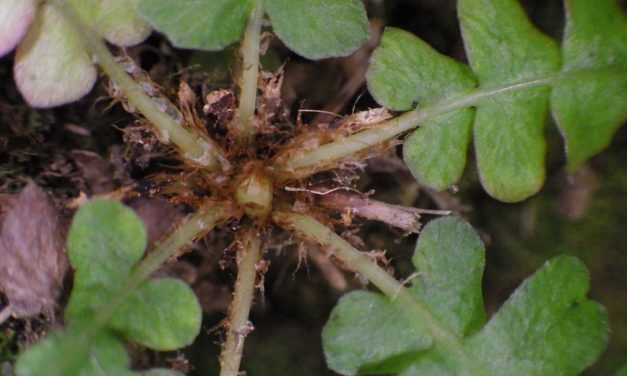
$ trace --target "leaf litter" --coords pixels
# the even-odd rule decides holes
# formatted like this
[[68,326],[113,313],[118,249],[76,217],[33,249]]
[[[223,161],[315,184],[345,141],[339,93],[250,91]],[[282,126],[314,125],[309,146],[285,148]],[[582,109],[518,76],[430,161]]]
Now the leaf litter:
[[6,210],[0,218],[0,290],[7,296],[8,304],[0,313],[0,323],[10,316],[21,318],[29,317],[42,313],[49,317],[53,318],[63,286],[64,277],[68,269],[68,262],[64,247],[64,232],[58,220],[57,211],[48,199],[46,193],[33,182],[29,182],[19,196],[8,198],[4,195],[2,207]]

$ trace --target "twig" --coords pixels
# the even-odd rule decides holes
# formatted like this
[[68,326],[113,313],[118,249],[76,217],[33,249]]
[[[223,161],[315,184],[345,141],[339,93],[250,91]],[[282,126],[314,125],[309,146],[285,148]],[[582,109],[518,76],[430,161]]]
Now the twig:
[[398,205],[388,204],[384,202],[363,197],[359,195],[336,191],[325,195],[319,198],[318,203],[324,207],[341,211],[346,209],[350,210],[350,213],[367,219],[383,222],[408,232],[418,233],[420,229],[420,214],[448,215],[452,212],[445,210],[433,210],[407,207]]
[[248,318],[252,302],[255,289],[255,282],[257,273],[256,265],[260,259],[260,242],[259,237],[254,228],[249,228],[243,231],[243,237],[240,250],[241,254],[241,259],[238,263],[238,271],[233,300],[229,308],[227,328],[227,339],[222,350],[221,359],[220,357],[221,369],[220,376],[237,376],[239,373],[239,369],[244,342],[248,333],[254,329]]

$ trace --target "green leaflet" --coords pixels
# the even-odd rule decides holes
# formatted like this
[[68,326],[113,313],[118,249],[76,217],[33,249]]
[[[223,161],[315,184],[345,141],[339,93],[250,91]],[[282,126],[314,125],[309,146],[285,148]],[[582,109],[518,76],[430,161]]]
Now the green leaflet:
[[176,349],[191,344],[200,330],[201,308],[192,290],[180,280],[168,278],[147,281],[142,285],[128,298],[111,319],[110,326],[118,332],[123,333],[125,337],[150,348],[163,351]]
[[120,203],[104,200],[95,200],[83,206],[76,214],[70,228],[67,242],[69,259],[76,272],[77,284],[99,284],[108,285],[116,280],[127,276],[130,272],[131,268],[143,255],[146,245],[146,234],[143,224],[133,211],[127,208]]
[[[367,77],[369,90],[378,102],[394,110],[407,110],[416,104],[424,105],[472,91],[476,85],[475,79],[467,66],[440,54],[418,38],[402,30],[387,27],[384,33],[379,47],[373,54]],[[420,126],[404,141],[403,152],[405,162],[416,179],[422,183],[440,190],[445,189],[459,179],[466,163],[467,146],[470,140],[471,124],[473,117],[473,109],[466,108],[442,115]]]
[[566,0],[567,20],[562,54],[564,71],[610,66],[622,71],[622,75],[611,75],[596,77],[589,77],[558,83],[553,90],[551,100],[554,116],[565,139],[569,170],[574,171],[587,159],[605,148],[609,143],[615,131],[627,117],[627,37],[627,20],[616,2],[611,0]]
[[[373,55],[368,74],[369,89],[379,103],[397,110],[407,110],[413,99],[420,107],[435,108],[444,103],[454,110],[444,114],[439,113],[423,124],[406,139],[403,158],[417,180],[440,191],[457,181],[463,170],[471,121],[479,173],[483,186],[493,197],[506,202],[520,201],[537,192],[543,185],[545,145],[543,128],[550,98],[554,115],[566,140],[569,167],[572,171],[586,159],[606,146],[615,130],[627,114],[624,104],[627,100],[627,44],[622,36],[627,31],[625,19],[617,5],[610,0],[597,1],[577,0],[568,1],[568,19],[562,55],[565,64],[559,73],[560,54],[553,41],[536,30],[529,22],[516,0],[459,0],[459,18],[470,64],[479,86],[473,91],[470,84],[453,87],[441,76],[445,68],[459,65],[440,55],[420,40],[393,29],[386,29],[381,45]],[[446,68],[451,81],[467,81],[472,77],[471,72],[460,76],[460,69]],[[476,110],[471,120],[460,116],[461,109],[475,106]],[[541,80],[545,85],[532,84]]]
[[[68,235],[68,253],[75,273],[73,290],[65,314],[66,328],[49,336],[20,355],[17,366],[17,375],[135,375],[128,368],[128,358],[121,342],[122,338],[159,350],[173,350],[190,344],[199,332],[201,320],[201,308],[192,290],[181,281],[173,279],[158,279],[142,281],[134,288],[131,282],[133,267],[142,257],[146,243],[146,234],[141,221],[132,210],[115,201],[105,200],[95,200],[82,206],[75,216]],[[167,370],[154,370],[152,374],[177,375]],[[55,365],[54,370],[49,369],[51,364]]]
[[87,375],[94,376],[119,375],[123,376],[135,374],[128,370],[130,361],[123,344],[109,333],[101,331],[95,334],[87,344],[81,344],[82,334],[85,327],[76,327],[52,333],[40,342],[34,345],[20,355],[16,364],[16,376],[30,376],[45,375],[54,376]]
[[410,289],[418,302],[429,310],[442,329],[447,331],[459,341],[459,349],[443,342],[430,342],[435,335],[422,326],[411,306],[405,306],[391,298],[368,292],[354,292],[343,297],[332,313],[323,332],[323,343],[328,364],[334,370],[345,375],[368,373],[398,373],[404,376],[415,375],[554,375],[576,375],[592,363],[604,348],[608,340],[607,315],[602,306],[585,298],[588,287],[588,272],[580,261],[572,257],[558,257],[548,262],[522,284],[485,326],[481,298],[481,278],[484,262],[484,249],[478,237],[469,225],[457,218],[443,218],[432,222],[425,227],[418,242],[413,260],[418,269],[418,277],[413,281]]
[[[479,102],[476,107],[475,121],[473,125],[475,149],[482,186],[491,195],[500,200],[510,202],[520,201],[536,193],[542,186],[545,174],[544,169],[545,144],[543,127],[548,107],[549,87],[535,87],[508,93]],[[493,87],[553,72],[559,68],[560,59],[558,49],[554,42],[534,28],[526,17],[523,10],[516,0],[460,0],[458,9],[462,33],[470,64],[482,87]]]
[[[323,331],[323,343],[328,364],[333,369],[343,374],[355,374],[359,371],[399,372],[424,351],[432,347],[432,337],[418,317],[399,303],[377,294],[369,292],[357,292],[345,295],[333,311]],[[457,218],[447,217],[430,222],[423,230],[412,261],[420,273],[412,282],[411,292],[447,322],[447,327],[459,335],[474,331],[484,323],[484,316],[480,286],[484,262],[484,246],[469,224]]]
[[419,273],[411,288],[413,292],[427,303],[430,309],[439,313],[439,317],[445,320],[452,331],[459,335],[471,333],[480,328],[485,322],[485,315],[481,290],[481,284],[485,259],[485,248],[481,240],[469,224],[458,218],[452,217],[446,217],[430,222],[422,232],[416,246],[412,261]]
[[82,342],[82,332],[88,328],[82,327],[78,329],[77,327],[51,333],[46,339],[34,345],[18,359],[15,370],[17,375],[23,375],[34,376],[38,375],[55,376],[86,375],[86,376],[182,376],[182,374],[173,370],[158,368],[139,372],[129,371],[130,361],[123,343],[106,331],[101,331],[94,335],[89,342],[78,347]]
[[272,22],[274,31],[277,35],[290,49],[303,56],[312,59],[319,59],[334,56],[344,56],[351,53],[367,40],[369,33],[368,19],[361,0],[310,0],[304,1],[282,0],[265,0],[267,12]]
[[518,288],[482,330],[466,342],[466,347],[470,353],[483,361],[490,374],[501,375],[550,375],[554,374],[577,375],[584,369],[592,364],[607,344],[608,339],[607,314],[601,305],[585,298],[585,295],[589,288],[589,274],[583,263],[574,257],[566,256],[559,256],[547,262]]
[[159,0],[139,0],[140,10],[156,29],[166,34],[175,46],[182,48],[213,50],[219,50],[239,40],[242,35],[244,27],[252,11],[254,4],[253,0],[189,0],[181,1]]
[[361,291],[347,294],[342,297],[332,312],[322,334],[323,345],[328,366],[340,374],[356,374],[360,371],[387,373],[398,372],[408,365],[419,353],[431,347],[433,343],[423,324],[400,306],[386,297],[370,292]]
[[[288,47],[304,57],[314,59],[348,55],[368,39],[369,28],[365,10],[360,0],[313,0],[303,1],[281,0],[265,0],[263,3],[277,35]],[[257,0],[188,0],[181,2],[174,2],[167,0],[139,0],[141,11],[156,29],[166,34],[177,47],[211,50],[219,50],[239,40],[242,36],[244,28]]]

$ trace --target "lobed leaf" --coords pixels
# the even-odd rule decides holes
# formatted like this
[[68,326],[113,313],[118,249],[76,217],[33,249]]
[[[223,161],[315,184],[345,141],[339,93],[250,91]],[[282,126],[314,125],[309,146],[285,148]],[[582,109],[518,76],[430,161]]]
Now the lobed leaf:
[[[425,115],[430,119],[407,138],[404,147],[404,159],[410,170],[420,183],[439,190],[444,189],[459,179],[465,164],[470,118],[474,119],[472,129],[479,172],[482,184],[488,193],[499,200],[509,202],[522,200],[537,192],[542,186],[545,174],[544,159],[546,151],[543,127],[550,99],[554,116],[566,141],[569,170],[574,170],[585,160],[607,146],[613,133],[627,116],[627,43],[622,36],[627,30],[626,18],[615,1],[567,0],[567,23],[562,54],[563,62],[562,73],[558,73],[560,64],[560,53],[553,41],[535,29],[516,0],[459,0],[458,12],[467,54],[479,87],[473,92],[470,83],[452,88],[442,76],[451,78],[451,82],[462,82],[472,74],[460,75],[455,66],[460,64],[440,55],[418,39],[394,29],[386,29],[380,46],[374,51],[368,73],[368,88],[379,103],[396,110],[408,110],[412,103],[435,108],[444,104],[454,110],[435,116]],[[540,79],[546,79],[546,86],[527,84]],[[472,104],[477,108],[473,115],[468,108]],[[466,118],[462,117],[461,111],[466,111]]]
[[[367,77],[369,90],[378,103],[395,110],[407,110],[417,105],[421,106],[472,91],[476,85],[475,79],[468,67],[450,58],[440,54],[423,41],[409,33],[395,28],[387,28],[384,33],[380,45],[372,55]],[[419,182],[439,190],[445,189],[459,179],[466,163],[467,147],[470,141],[473,110],[468,108],[445,114],[423,124],[406,139],[403,146],[403,157],[412,174]]]
[[432,311],[437,313],[457,335],[464,335],[479,329],[483,326],[485,319],[481,289],[482,276],[485,263],[485,248],[482,241],[469,224],[459,218],[453,217],[443,217],[430,222],[423,230],[416,246],[412,261],[419,273],[412,286],[412,290],[418,298],[424,301]]
[[587,159],[605,148],[609,143],[614,133],[627,117],[627,39],[627,19],[616,2],[611,0],[566,0],[566,25],[563,43],[563,71],[569,71],[594,68],[615,67],[623,75],[583,76],[578,79],[558,83],[553,89],[551,99],[553,114],[565,140],[568,160],[568,169],[573,172]]
[[68,236],[67,245],[70,261],[75,270],[74,277],[74,287],[65,311],[66,320],[71,321],[84,315],[86,311],[96,311],[114,297],[119,290],[123,289],[134,265],[143,255],[147,240],[146,232],[143,223],[131,209],[116,201],[99,199],[89,202],[83,205],[75,215]]
[[[473,128],[475,149],[480,177],[483,186],[490,195],[502,201],[513,202],[522,200],[536,193],[543,184],[545,175],[544,162],[546,148],[543,130],[550,92],[548,87],[534,87],[520,90],[484,100],[477,104]],[[458,7],[461,29],[469,61],[481,87],[493,87],[557,71],[560,63],[559,51],[555,43],[532,26],[517,0],[460,0]]]
[[110,323],[110,327],[123,335],[127,339],[154,349],[164,351],[177,349],[191,344],[199,332],[201,323],[202,311],[194,293],[185,283],[176,279],[155,279],[145,283],[136,290],[116,312]]
[[15,369],[16,376],[62,376],[79,375],[100,376],[117,375],[124,376],[133,374],[128,368],[130,362],[123,344],[109,333],[102,331],[98,333],[88,342],[83,342],[83,330],[69,329],[52,333],[40,342],[23,351],[17,361]]
[[412,316],[409,312],[389,298],[375,293],[360,291],[344,295],[333,310],[322,332],[322,342],[328,366],[335,371],[344,375],[353,375],[361,371],[374,371],[390,373],[401,371],[419,352],[432,347],[432,340],[423,324]]
[[127,277],[132,267],[143,255],[147,239],[143,223],[131,209],[116,201],[97,199],[84,204],[75,215],[69,231],[67,243],[70,261],[75,270],[75,284],[79,287],[97,287],[109,286]]
[[304,1],[282,0],[265,0],[266,10],[272,22],[274,32],[289,48],[302,56],[312,59],[318,59],[336,56],[345,56],[351,53],[367,40],[369,33],[369,26],[365,9],[361,0],[312,0]]
[[607,313],[601,305],[587,299],[585,295],[589,287],[589,275],[587,269],[578,259],[568,256],[560,256],[546,263],[532,276],[519,287],[479,333],[468,339],[465,345],[469,353],[481,360],[491,374],[507,376],[536,374],[541,375],[576,375],[594,362],[608,342]]
[[73,29],[51,5],[42,4],[36,18],[24,38],[18,46],[15,57],[14,70],[14,75],[17,86],[25,100],[33,107],[52,107],[71,102],[79,99],[90,91],[96,80],[97,74],[89,56],[81,46],[80,38]]
[[68,251],[71,263],[75,270],[74,286],[65,315],[67,328],[51,335],[25,352],[19,357],[20,375],[51,375],[46,369],[51,364],[55,364],[54,375],[181,375],[174,371],[159,369],[136,373],[129,370],[128,358],[120,340],[112,336],[113,331],[120,336],[157,350],[173,350],[190,344],[199,333],[202,314],[200,306],[192,290],[182,281],[174,279],[161,279],[131,282],[133,267],[142,256],[146,245],[146,234],[140,218],[129,208],[116,201],[106,200],[95,200],[83,205],[76,213],[68,235]]
[[90,330],[84,321],[79,325],[74,325],[62,331],[54,332],[40,342],[30,347],[19,356],[15,370],[17,376],[67,376],[76,375],[99,376],[182,376],[181,373],[169,369],[157,368],[138,372],[134,372],[129,369],[130,361],[123,343],[107,331],[99,331],[89,338],[84,334]]
[[210,50],[219,50],[239,40],[254,5],[252,0],[188,0],[175,2],[167,0],[139,0],[139,8],[149,22],[158,30],[166,34],[175,46],[182,48]]
[[[424,352],[432,347],[432,336],[412,309],[392,299],[368,292],[354,292],[344,296],[332,312],[322,334],[324,350],[329,367],[342,374],[356,374],[362,372],[400,372]],[[484,252],[483,244],[468,224],[454,217],[447,217],[428,223],[423,230],[414,255],[413,261],[419,272],[410,291],[431,310],[447,322],[447,327],[459,334],[465,334],[475,330],[483,324],[484,318],[481,294],[481,280]]]
[[[367,292],[351,293],[342,298],[334,310],[323,332],[323,345],[329,366],[339,373],[349,375],[365,373],[398,373],[403,376],[416,375],[444,375],[451,376],[481,374],[514,376],[534,374],[543,375],[576,375],[591,364],[605,347],[608,338],[607,315],[602,306],[585,298],[588,287],[588,272],[580,261],[572,257],[560,257],[548,262],[520,286],[488,323],[483,328],[484,316],[481,300],[481,277],[484,261],[484,249],[479,238],[468,224],[456,218],[444,218],[430,222],[425,228],[418,242],[413,260],[418,269],[418,277],[409,290],[423,309],[430,311],[432,317],[446,333],[447,338],[456,338],[459,348],[451,347],[449,342],[442,342],[424,327],[410,304],[404,305],[394,299]],[[437,338],[432,345],[431,338]]]
[[3,9],[0,13],[0,57],[14,49],[17,44],[24,36],[35,17],[37,9],[37,5],[35,0],[0,0],[0,9]]

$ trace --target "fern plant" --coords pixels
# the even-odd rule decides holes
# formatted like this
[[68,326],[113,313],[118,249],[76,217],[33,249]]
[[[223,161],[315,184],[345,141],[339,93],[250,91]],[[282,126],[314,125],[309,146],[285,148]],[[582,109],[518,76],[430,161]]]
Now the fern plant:
[[[226,0],[175,2],[160,0],[131,1],[126,16],[144,23],[138,13],[179,47],[215,50],[241,39],[242,65],[237,108],[226,135],[206,131],[180,110],[160,107],[149,94],[153,87],[137,83],[144,75],[117,62],[102,41],[104,18],[84,9],[103,9],[114,1],[100,3],[50,0],[39,6],[39,19],[22,42],[35,47],[47,37],[36,29],[51,16],[74,32],[73,46],[89,65],[92,55],[123,95],[123,100],[144,115],[160,141],[178,149],[179,181],[203,191],[189,205],[197,211],[186,218],[134,267],[143,250],[138,244],[120,246],[130,252],[116,261],[116,247],[107,247],[108,253],[98,254],[85,239],[98,239],[92,230],[78,231],[89,222],[79,210],[68,244],[77,282],[66,315],[68,327],[22,353],[18,362],[18,375],[49,374],[48,364],[64,357],[56,374],[97,374],[94,359],[118,372],[128,372],[126,357],[115,334],[163,350],[188,344],[198,320],[197,304],[177,282],[162,291],[144,291],[160,281],[146,279],[161,263],[226,220],[239,220],[238,272],[221,359],[222,375],[238,375],[244,340],[249,331],[248,318],[265,237],[274,225],[297,233],[302,241],[318,243],[348,269],[365,277],[385,295],[362,291],[346,295],[334,310],[322,336],[329,366],[341,374],[380,373],[451,375],[576,374],[594,361],[607,342],[607,320],[603,307],[585,298],[588,281],[586,268],[576,259],[561,256],[549,262],[525,282],[486,324],[480,289],[484,247],[469,225],[457,218],[444,218],[426,225],[413,258],[418,277],[401,283],[334,232],[332,214],[316,205],[316,191],[308,188],[308,179],[319,172],[340,169],[394,144],[395,138],[411,130],[404,144],[404,159],[415,177],[424,185],[443,190],[458,180],[465,166],[468,146],[473,139],[482,185],[491,196],[506,202],[521,201],[538,191],[543,184],[545,144],[543,126],[549,107],[565,138],[570,171],[604,148],[627,114],[627,45],[624,39],[627,23],[615,1],[566,0],[567,20],[562,47],[535,29],[515,0],[459,0],[459,17],[470,67],[441,55],[418,38],[398,29],[388,28],[372,57],[367,87],[380,104],[403,114],[388,120],[367,121],[373,112],[349,116],[337,130],[293,129],[288,141],[269,130],[276,126],[266,118],[257,89],[261,34],[266,13],[277,36],[293,51],[309,58],[347,55],[369,36],[365,10],[359,0],[310,1],[268,0]],[[136,298],[156,304],[155,312],[165,312],[159,298],[183,311],[186,328],[167,328],[162,316],[134,311]],[[146,327],[137,324],[136,317],[164,324],[164,333],[182,336],[164,346],[164,338],[151,339]],[[100,267],[99,280],[80,272],[93,262]],[[116,204],[96,201],[90,207],[123,212]],[[69,355],[63,350],[78,343],[87,345],[80,354]],[[167,292],[178,288],[186,299],[180,302]],[[72,75],[63,65],[51,74]],[[30,1],[22,10],[34,11],[36,2]],[[95,286],[97,300],[85,296]],[[41,105],[57,105],[67,98]],[[22,34],[28,25],[15,28]],[[104,238],[118,237],[113,231]],[[27,93],[31,86],[19,85]]]

